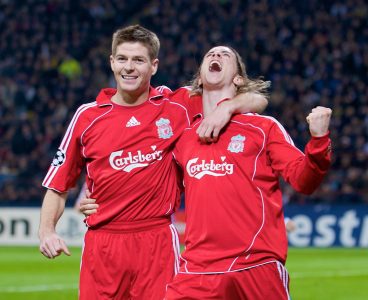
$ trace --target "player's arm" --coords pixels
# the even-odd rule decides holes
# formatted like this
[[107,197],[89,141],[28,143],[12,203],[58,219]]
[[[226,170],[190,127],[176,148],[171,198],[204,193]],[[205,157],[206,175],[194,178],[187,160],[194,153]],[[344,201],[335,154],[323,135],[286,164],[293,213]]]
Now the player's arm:
[[228,123],[230,119],[233,114],[253,112],[258,113],[262,113],[268,105],[268,101],[265,96],[255,93],[243,93],[239,94],[233,98],[225,101],[220,102],[214,112],[213,112],[203,120],[197,130],[197,133],[200,139],[204,142],[216,142],[218,138],[220,132],[223,127]]
[[56,225],[62,214],[64,210],[67,197],[67,193],[59,193],[53,190],[48,189],[45,195],[42,206],[41,211],[40,224],[38,233],[40,241],[40,252],[46,257],[51,259],[57,257],[63,252],[67,255],[71,255],[71,254],[64,241],[62,238],[60,238],[56,232]]
[[268,104],[268,100],[264,95],[257,93],[242,93],[237,95],[229,101],[224,101],[218,106],[227,106],[227,110],[231,111],[231,114],[252,112],[257,113],[262,113],[266,108]]
[[[268,149],[272,163],[272,168],[280,173],[287,182],[297,191],[304,194],[310,194],[314,192],[316,188],[320,185],[330,166],[331,162],[331,142],[329,138],[329,129],[330,119],[332,111],[328,108],[319,106],[313,109],[307,118],[311,135],[311,139],[307,144],[305,148],[305,155],[292,145],[284,142],[277,142],[277,140],[282,140],[282,136],[286,133],[281,133],[280,130],[276,130],[277,126],[274,126],[272,135],[270,135]],[[274,138],[278,134],[280,138],[274,139]]]

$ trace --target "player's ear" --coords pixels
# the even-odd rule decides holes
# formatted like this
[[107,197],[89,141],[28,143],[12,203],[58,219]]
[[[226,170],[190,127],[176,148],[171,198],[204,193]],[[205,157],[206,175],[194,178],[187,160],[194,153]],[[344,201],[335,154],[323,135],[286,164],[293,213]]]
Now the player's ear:
[[239,75],[236,75],[233,80],[234,85],[237,86],[243,86],[245,83],[245,78]]
[[157,58],[153,60],[152,63],[152,75],[155,75],[158,69],[159,59],[158,60]]
[[114,73],[114,59],[113,55],[110,55],[110,63],[111,69]]

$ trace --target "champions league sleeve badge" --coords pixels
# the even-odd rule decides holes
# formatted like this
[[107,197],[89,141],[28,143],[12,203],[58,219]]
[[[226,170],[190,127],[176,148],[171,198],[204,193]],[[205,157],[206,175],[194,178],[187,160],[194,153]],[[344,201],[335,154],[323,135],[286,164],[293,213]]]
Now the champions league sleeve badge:
[[169,139],[172,135],[173,137],[173,132],[171,127],[170,124],[170,120],[162,118],[161,118],[157,121],[156,122],[157,130],[159,138],[165,139]]
[[232,137],[227,149],[229,151],[235,153],[243,152],[244,148],[244,142],[246,138],[243,136],[239,134],[237,135]]
[[61,166],[64,163],[66,156],[64,151],[60,149],[58,149],[52,161],[51,165],[55,167]]

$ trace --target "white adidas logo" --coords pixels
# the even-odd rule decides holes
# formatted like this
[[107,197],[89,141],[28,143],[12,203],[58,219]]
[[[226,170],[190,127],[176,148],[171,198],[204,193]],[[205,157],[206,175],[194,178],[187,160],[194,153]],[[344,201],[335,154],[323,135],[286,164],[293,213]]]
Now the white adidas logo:
[[132,127],[137,126],[141,124],[133,115],[130,120],[126,123],[126,127]]

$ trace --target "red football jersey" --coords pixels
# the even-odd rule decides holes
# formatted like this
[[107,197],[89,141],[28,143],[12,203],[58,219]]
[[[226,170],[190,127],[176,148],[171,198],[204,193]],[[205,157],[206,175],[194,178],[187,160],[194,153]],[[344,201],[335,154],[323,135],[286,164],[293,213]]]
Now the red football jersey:
[[182,255],[181,272],[188,273],[217,273],[237,271],[272,261],[285,262],[287,254],[287,240],[282,207],[282,196],[279,183],[280,175],[298,191],[304,193],[311,193],[319,186],[330,165],[330,140],[327,136],[319,138],[312,138],[307,145],[305,154],[295,147],[290,137],[280,123],[273,118],[250,113],[234,116],[230,123],[222,133],[217,143],[211,144],[201,144],[195,132],[201,120],[194,123],[192,127],[186,129],[176,145],[174,153],[184,172],[186,215],[185,249]]
[[82,169],[86,168],[88,189],[92,192],[91,197],[96,199],[99,206],[98,212],[88,217],[86,223],[92,227],[104,224],[108,222],[126,222],[170,216],[178,203],[180,192],[178,186],[177,168],[172,159],[172,151],[175,143],[185,127],[189,126],[190,118],[184,103],[172,100],[151,88],[148,100],[141,105],[128,107],[115,104],[111,101],[111,97],[116,93],[116,89],[105,89],[101,91],[95,102],[82,105],[75,114],[70,124],[46,176],[43,182],[43,186],[61,192],[65,192],[75,185]]

